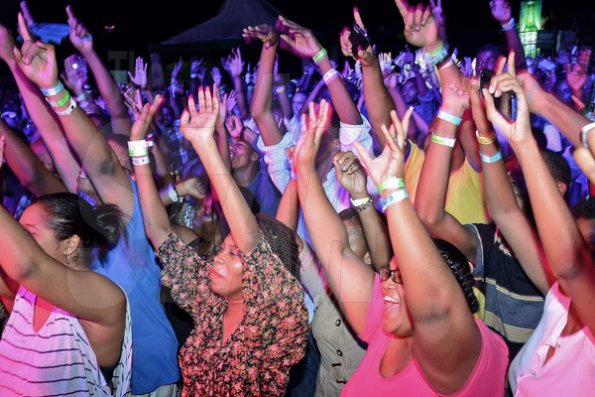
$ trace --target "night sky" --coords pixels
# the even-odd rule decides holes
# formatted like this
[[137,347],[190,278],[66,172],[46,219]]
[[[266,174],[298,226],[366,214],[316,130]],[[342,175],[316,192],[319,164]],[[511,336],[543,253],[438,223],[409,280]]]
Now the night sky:
[[[160,6],[153,6],[142,0],[103,0],[95,2],[87,0],[29,0],[28,4],[33,15],[40,22],[50,21],[55,22],[66,21],[65,4],[72,4],[75,13],[93,31],[97,47],[104,56],[109,51],[135,51],[135,54],[148,55],[149,44],[158,43],[215,16],[224,0],[169,0],[159,2]],[[358,6],[373,40],[380,50],[401,50],[403,42],[401,37],[403,25],[393,0],[268,0],[289,17],[315,30],[323,36],[322,41],[328,45],[336,44],[339,32],[343,26],[352,23],[351,7]],[[490,15],[488,0],[443,0],[448,27],[449,42],[458,47],[462,55],[470,55],[482,44],[492,42],[500,45],[504,39],[497,24]],[[544,16],[550,16],[545,28],[558,29],[571,29],[574,25],[583,29],[582,39],[593,45],[593,29],[595,25],[592,5],[588,6],[589,1],[567,0],[562,1],[544,0]],[[16,25],[17,0],[2,0],[3,6],[0,21],[13,29]],[[514,15],[518,17],[519,1],[512,0]],[[102,28],[107,25],[115,25],[115,31],[109,34]],[[149,16],[140,17],[141,11]]]

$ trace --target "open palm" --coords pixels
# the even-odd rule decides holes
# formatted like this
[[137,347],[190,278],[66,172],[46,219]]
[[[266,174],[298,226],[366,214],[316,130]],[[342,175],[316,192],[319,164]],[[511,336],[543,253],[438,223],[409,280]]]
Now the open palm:
[[184,110],[180,120],[180,129],[186,140],[192,142],[198,139],[207,139],[213,137],[214,131],[219,115],[220,103],[218,86],[214,85],[212,90],[213,96],[209,88],[200,87],[198,93],[198,98],[200,111],[197,111],[195,101],[191,95],[188,100],[188,108]]

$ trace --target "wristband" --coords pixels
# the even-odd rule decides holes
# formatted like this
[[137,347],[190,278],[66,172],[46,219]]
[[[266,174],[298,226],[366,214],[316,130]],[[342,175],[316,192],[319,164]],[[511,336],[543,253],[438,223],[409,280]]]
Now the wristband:
[[147,141],[143,139],[144,140],[130,141],[129,140],[128,145],[129,153],[130,157],[140,157],[147,156],[148,154],[148,149],[150,145]]
[[133,165],[138,165],[138,166],[142,165],[146,165],[150,163],[150,160],[148,156],[143,156],[141,157],[133,157],[132,160]]
[[440,119],[458,126],[462,123],[462,118],[448,113],[440,109],[436,117]]
[[333,68],[331,68],[324,74],[323,79],[325,83],[327,85],[338,76],[338,72]]
[[180,201],[180,198],[174,185],[172,183],[168,188],[168,192],[167,190],[168,195],[172,201],[173,203]]
[[389,177],[386,181],[382,182],[378,187],[378,192],[379,194],[388,189],[397,189],[404,188],[405,184],[403,178],[391,177]]
[[450,67],[454,65],[454,59],[453,61],[454,56],[451,56],[446,59],[446,60],[441,62],[438,64],[436,64],[436,66],[439,70],[444,69]]
[[496,135],[495,134],[491,134],[490,136],[485,137],[480,135],[478,130],[476,130],[476,136],[479,144],[482,145],[488,145],[494,143],[497,139]]
[[581,132],[580,135],[582,144],[585,148],[589,148],[588,137],[589,133],[595,129],[595,122],[586,125],[581,128]]
[[385,198],[381,200],[382,210],[383,213],[385,213],[388,207],[401,201],[408,197],[407,191],[405,189],[401,189],[397,191],[392,193],[388,196]]
[[55,113],[60,116],[67,116],[71,114],[73,110],[77,108],[77,102],[72,98],[70,98],[70,101],[67,108],[61,111],[54,110]]
[[432,133],[431,136],[431,142],[452,148],[455,146],[456,142],[456,138],[448,138],[436,135],[437,134]]
[[48,97],[45,98],[46,102],[49,103],[52,108],[57,108],[62,107],[68,103],[71,97],[70,93],[68,91],[64,90],[64,95],[60,96],[62,97],[56,101],[50,101]]
[[277,94],[284,92],[286,90],[285,86],[280,86],[275,89],[276,93],[279,93]]
[[312,59],[314,63],[318,65],[321,60],[328,56],[328,53],[326,49],[324,48],[323,48],[320,50],[314,55]]
[[366,203],[356,206],[354,204],[353,208],[357,211],[356,212],[360,213],[366,210],[372,206],[373,202],[369,197],[368,200]]
[[497,153],[492,156],[487,156],[480,152],[480,157],[482,162],[484,163],[491,164],[496,162],[502,159],[502,153],[500,149],[499,149]]
[[368,195],[367,197],[359,199],[355,199],[355,200],[350,198],[350,201],[353,207],[358,207],[362,206],[368,203],[371,199]]
[[61,92],[64,88],[64,86],[62,82],[60,80],[57,85],[51,88],[47,89],[41,89],[42,92],[45,97],[56,95]]
[[501,25],[503,31],[508,31],[516,28],[515,19],[513,18],[512,17],[509,21],[504,24]]

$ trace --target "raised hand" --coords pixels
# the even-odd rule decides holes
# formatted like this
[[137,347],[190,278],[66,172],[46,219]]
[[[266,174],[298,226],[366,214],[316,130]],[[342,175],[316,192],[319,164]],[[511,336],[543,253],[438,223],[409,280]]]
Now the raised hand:
[[363,165],[371,179],[377,186],[392,177],[402,178],[404,166],[404,149],[406,142],[406,138],[410,120],[413,110],[411,106],[404,116],[402,121],[399,120],[396,111],[391,111],[391,117],[392,123],[390,127],[382,126],[382,131],[386,138],[387,144],[381,154],[376,158],[371,157],[367,150],[358,142],[354,144]]
[[507,0],[491,0],[489,3],[492,15],[500,24],[504,24],[510,21],[511,17],[511,6]]
[[586,82],[588,76],[584,65],[580,63],[573,65],[569,63],[565,65],[566,73],[566,80],[573,93],[578,92],[582,90]]
[[[487,116],[491,123],[501,131],[511,143],[522,143],[533,139],[531,129],[529,109],[525,92],[520,81],[516,77],[514,62],[514,52],[510,52],[507,63],[508,65],[508,73],[503,73],[504,62],[499,62],[496,75],[493,77],[488,90],[484,88],[482,92],[485,100]],[[496,108],[492,93],[495,97],[499,97],[504,93],[511,91],[515,93],[517,102],[517,116],[515,121],[511,120],[502,115]]]
[[191,74],[199,74],[201,69],[201,65],[203,64],[204,60],[203,58],[197,59],[199,58],[195,58],[191,60],[191,65],[190,70]]
[[212,139],[217,121],[219,116],[220,103],[219,94],[219,89],[217,85],[213,85],[212,91],[213,96],[209,87],[205,88],[199,86],[198,95],[198,99],[200,112],[197,111],[196,104],[191,94],[188,99],[188,106],[181,115],[180,122],[180,129],[186,140],[190,142],[201,140]]
[[[56,86],[58,82],[58,69],[56,59],[54,45],[38,42],[35,43],[29,40],[31,36],[22,35],[25,41],[20,50],[14,46],[14,57],[18,66],[27,78],[39,87],[43,89],[51,88]],[[26,32],[27,31],[22,14],[19,13],[19,25],[23,33],[23,25]]]
[[82,94],[83,92],[84,85],[87,81],[86,63],[84,59],[76,54],[73,54],[64,60],[65,70],[61,77],[67,87],[77,96]]
[[[352,57],[355,59],[360,61],[364,66],[368,66],[373,64],[375,60],[374,52],[371,45],[366,48],[359,48],[356,57],[353,56],[353,47],[349,38],[351,34],[351,30],[348,28],[344,28],[340,35],[340,42],[342,53],[347,57]],[[360,14],[357,8],[355,6],[353,10],[355,24],[356,23],[362,30],[366,30]]]
[[241,52],[239,48],[233,50],[227,59],[222,60],[222,64],[225,70],[227,70],[229,74],[233,77],[241,77],[245,64],[242,59]]
[[404,35],[407,42],[417,47],[427,47],[431,49],[437,46],[439,42],[438,31],[438,27],[432,14],[431,6],[425,6],[421,3],[416,6],[409,5],[406,0],[394,0],[405,24],[404,31]]
[[142,57],[137,57],[136,62],[135,69],[135,73],[134,77],[129,71],[128,74],[131,82],[137,86],[142,89],[146,89],[147,79],[147,73],[148,63],[146,63]]
[[240,117],[239,117],[235,115],[230,115],[230,116],[226,118],[225,123],[226,127],[230,134],[233,138],[238,139],[242,137],[242,133],[244,129],[244,125]]
[[469,87],[470,81],[466,77],[461,79],[455,80],[448,84],[443,91],[443,106],[450,111],[456,114],[469,108]]
[[222,77],[220,69],[217,67],[213,67],[211,71],[211,76],[213,80],[214,84],[218,85],[216,86],[221,86],[222,81]]
[[358,159],[353,152],[349,151],[345,152],[341,152],[336,154],[333,161],[338,182],[349,192],[352,199],[358,199],[368,197],[366,182],[366,175],[362,166]]
[[247,43],[251,43],[256,40],[260,40],[264,44],[266,48],[276,45],[279,41],[279,37],[271,25],[263,24],[258,26],[249,26],[243,30],[243,38]]
[[170,81],[174,82],[175,80],[177,83],[177,79],[181,70],[183,66],[183,61],[181,57],[180,58],[177,63],[173,67],[170,79]]
[[66,12],[68,16],[68,23],[70,27],[69,39],[73,45],[80,53],[84,55],[89,53],[93,51],[93,40],[92,36],[84,25],[80,23],[74,14],[70,6],[66,6]]
[[317,111],[313,102],[309,103],[309,114],[307,118],[305,114],[302,115],[302,134],[294,153],[294,163],[297,169],[305,172],[309,172],[315,170],[315,159],[319,149],[321,137],[327,128],[330,122],[330,118],[332,114],[329,103],[325,100],[322,100]]
[[227,113],[230,114],[232,113],[237,104],[237,94],[235,90],[231,90],[227,98],[226,107]]
[[135,121],[132,127],[131,131],[130,140],[143,140],[147,135],[150,129],[154,119],[155,115],[165,103],[165,99],[162,95],[157,95],[154,100],[152,104],[145,104],[142,108]]
[[206,196],[206,189],[198,177],[192,177],[181,182],[176,185],[176,189],[182,197],[188,195],[198,200],[203,200]]
[[278,23],[281,27],[284,33],[280,34],[281,44],[282,48],[292,52],[296,55],[302,58],[312,58],[323,48],[312,32],[312,31],[301,26],[296,23],[279,16]]

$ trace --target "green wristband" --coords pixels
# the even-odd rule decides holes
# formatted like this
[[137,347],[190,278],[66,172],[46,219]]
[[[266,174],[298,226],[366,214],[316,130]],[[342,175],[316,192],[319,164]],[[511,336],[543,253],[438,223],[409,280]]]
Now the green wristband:
[[383,182],[378,186],[378,193],[382,193],[384,191],[388,189],[397,189],[404,188],[405,184],[403,178],[390,177],[390,178]]
[[318,65],[321,60],[328,56],[328,53],[326,49],[324,48],[322,48],[319,52],[314,55],[312,59],[313,59],[314,63]]

